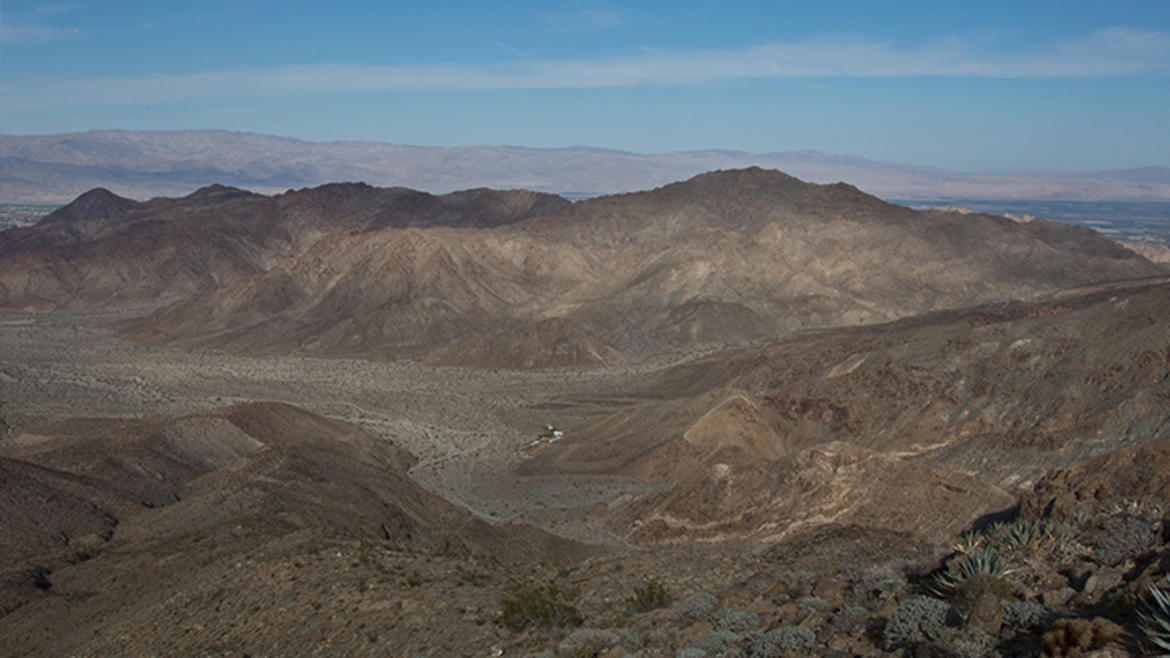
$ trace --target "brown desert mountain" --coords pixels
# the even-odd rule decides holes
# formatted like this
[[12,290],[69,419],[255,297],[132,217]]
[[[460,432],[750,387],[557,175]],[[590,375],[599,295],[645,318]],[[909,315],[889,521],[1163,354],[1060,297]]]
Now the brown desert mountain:
[[44,309],[124,302],[152,303],[216,289],[265,271],[291,255],[300,253],[326,236],[411,227],[456,226],[488,227],[555,210],[568,203],[558,197],[526,192],[499,192],[471,190],[439,197],[403,189],[378,189],[363,185],[331,185],[269,197],[214,184],[181,199],[156,199],[141,203],[117,197],[104,190],[93,190],[43,219],[37,226],[0,232],[0,305],[10,308]]
[[[667,482],[667,489],[630,501],[614,515],[614,522],[635,541],[647,543],[740,537],[781,537],[805,526],[838,521],[944,538],[984,514],[997,511],[1051,469],[1066,467],[1107,451],[1170,440],[1170,285],[1162,281],[1069,294],[1044,302],[997,304],[925,315],[886,325],[798,334],[773,345],[725,353],[668,370],[644,385],[644,403],[570,432],[570,438],[525,466],[532,473],[563,472],[618,473]],[[1156,487],[1165,475],[1152,459],[1149,472],[1134,473],[1128,488]],[[1037,490],[1076,488],[1042,483]]]
[[1070,285],[1156,274],[1161,269],[1093,233],[1047,222],[1024,225],[990,217],[914,211],[884,203],[847,186],[811,186],[774,171],[749,170],[709,174],[654,191],[579,202],[558,212],[487,230],[447,228],[332,235],[260,274],[200,297],[182,301],[149,319],[147,326],[165,338],[192,339],[195,344],[245,350],[266,349],[365,355],[415,354],[452,341],[505,331],[552,318],[567,319],[619,351],[640,353],[693,344],[737,344],[806,327],[883,321],[929,310],[968,305],[992,299],[1024,297]]
[[[615,655],[1057,656],[1092,646],[1116,656],[1149,654],[1135,610],[1170,562],[1170,452],[1170,272],[1092,231],[1052,222],[893,206],[843,183],[815,186],[773,170],[717,171],[650,191],[575,202],[537,192],[476,189],[441,195],[342,183],[269,196],[216,184],[181,198],[139,202],[94,189],[32,227],[0,232],[0,607],[0,653],[23,655]],[[960,571],[993,546],[1000,565],[962,581]],[[509,601],[551,598],[566,607],[538,605],[509,621]],[[557,440],[533,441],[546,423],[565,431]],[[934,616],[943,628],[909,628]],[[675,598],[645,595],[655,583]]]
[[435,365],[503,369],[525,369],[586,367],[614,360],[619,356],[617,350],[601,341],[596,336],[572,322],[559,318],[549,318],[526,325],[517,330],[499,334],[481,335],[435,350],[426,361]]
[[[651,191],[569,204],[558,197],[526,192],[465,191],[439,197],[407,190],[335,185],[266,197],[224,187],[207,188],[183,199],[159,199],[130,206],[101,192],[91,192],[34,227],[4,232],[0,238],[0,304],[13,309],[170,300],[175,303],[129,327],[140,338],[251,352],[288,352],[385,357],[416,356],[457,341],[534,330],[550,354],[559,340],[579,343],[570,350],[595,361],[613,356],[604,346],[632,354],[699,344],[740,344],[808,327],[880,322],[923,312],[1007,298],[1028,298],[1063,287],[1158,274],[1164,270],[1091,231],[1043,221],[1020,224],[993,216],[912,210],[882,202],[845,184],[814,186],[777,172],[751,169],[708,174]],[[77,219],[92,204],[104,218]],[[484,366],[501,366],[495,354]]]

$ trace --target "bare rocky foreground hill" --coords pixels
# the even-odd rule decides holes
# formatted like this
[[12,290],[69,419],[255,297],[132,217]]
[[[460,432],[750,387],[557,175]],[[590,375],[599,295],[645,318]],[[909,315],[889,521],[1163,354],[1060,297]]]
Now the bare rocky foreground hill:
[[[1166,492],[1170,474],[1170,284],[1165,269],[1091,232],[1055,224],[893,207],[846,185],[812,186],[775,171],[716,172],[653,191],[574,203],[543,193],[478,190],[439,195],[338,184],[269,197],[216,185],[188,197],[139,203],[94,190],[34,227],[0,232],[0,394],[6,402],[0,452],[0,508],[8,530],[0,544],[0,636],[11,655],[353,655],[930,656],[1146,655],[1152,650],[1140,614],[1170,563]],[[547,423],[567,431],[564,439],[521,450]]]

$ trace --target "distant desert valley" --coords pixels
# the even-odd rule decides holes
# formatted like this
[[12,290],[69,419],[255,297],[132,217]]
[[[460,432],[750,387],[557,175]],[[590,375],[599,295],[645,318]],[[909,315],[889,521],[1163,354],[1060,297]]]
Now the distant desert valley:
[[[671,178],[678,161],[625,164],[649,173],[614,191],[615,164],[590,151],[559,175],[580,173],[581,186],[539,180],[519,166],[492,186],[425,192],[393,181],[302,183],[323,164],[289,157],[279,172],[235,166],[237,178],[170,195],[203,165],[191,159],[176,179],[119,169],[125,188],[93,187],[30,224],[38,206],[117,166],[75,159],[104,135],[4,139],[7,201],[25,205],[0,240],[0,653],[6,655],[719,657],[856,656],[1150,656],[1170,649],[1170,347],[1170,248],[1055,221],[948,207],[906,207],[871,195],[941,198],[938,172],[914,171],[913,184],[867,162],[848,162],[864,181],[812,183],[770,167],[738,166]],[[1162,199],[1169,184],[1150,171],[1044,183],[1081,189],[1084,199]],[[379,146],[318,145],[314,157],[369,164],[386,155]],[[967,190],[1010,182],[984,178],[950,182]],[[446,171],[427,154],[415,174]],[[286,141],[273,161],[307,147]],[[336,178],[366,179],[357,164]]]

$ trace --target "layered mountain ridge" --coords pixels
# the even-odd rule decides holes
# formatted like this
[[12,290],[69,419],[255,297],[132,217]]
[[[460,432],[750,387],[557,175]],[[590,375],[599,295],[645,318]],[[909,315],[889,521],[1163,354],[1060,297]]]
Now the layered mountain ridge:
[[34,309],[96,304],[171,301],[171,305],[127,327],[136,337],[247,352],[272,351],[386,357],[420,356],[444,345],[560,319],[593,358],[609,359],[618,352],[640,354],[693,345],[740,344],[808,327],[880,322],[917,313],[1007,298],[1029,298],[1058,288],[1159,274],[1165,270],[1091,231],[1043,221],[1022,224],[994,216],[913,210],[883,202],[846,184],[814,185],[777,172],[755,168],[706,174],[654,190],[570,203],[559,197],[524,191],[472,190],[437,196],[404,189],[335,184],[268,197],[222,186],[205,188],[187,197],[137,203],[92,191],[33,227],[0,234],[0,306]]

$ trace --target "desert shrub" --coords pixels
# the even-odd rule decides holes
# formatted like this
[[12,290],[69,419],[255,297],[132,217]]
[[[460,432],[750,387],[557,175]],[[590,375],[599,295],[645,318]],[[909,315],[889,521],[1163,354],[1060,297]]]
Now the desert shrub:
[[805,651],[813,649],[816,645],[815,633],[809,628],[802,626],[791,626],[778,628],[763,632],[752,633],[745,654],[751,658],[780,658],[786,651]]
[[1018,601],[1014,601],[1003,604],[1003,622],[1005,626],[1016,629],[1030,629],[1044,626],[1051,618],[1053,613],[1047,606],[1038,603]]
[[855,565],[845,569],[842,573],[842,577],[849,587],[849,600],[858,603],[865,603],[876,599],[883,594],[897,594],[905,588],[907,582],[904,573],[889,566]]
[[801,598],[797,603],[799,607],[808,609],[819,610],[825,610],[831,607],[831,605],[829,601],[821,597],[815,596],[807,596]]
[[924,596],[916,596],[903,603],[887,620],[883,635],[883,643],[888,651],[926,640],[936,640],[940,638],[944,628],[961,624],[961,618],[951,605],[938,599]]
[[742,635],[728,631],[717,630],[699,637],[688,644],[686,648],[700,650],[708,654],[717,655],[727,652],[735,648],[742,638]]
[[713,595],[707,592],[697,592],[675,603],[673,610],[675,614],[690,620],[699,620],[707,618],[710,614],[716,610],[718,606],[718,599]]
[[713,620],[717,630],[736,632],[742,633],[759,628],[760,624],[760,620],[756,614],[748,611],[728,609],[724,608],[715,613]]
[[551,582],[537,585],[527,585],[513,580],[500,602],[501,611],[499,622],[513,632],[518,632],[529,627],[550,628],[582,624],[582,619],[568,591]]
[[1091,620],[1079,619],[1064,619],[1058,620],[1054,629],[1042,636],[1043,650],[1042,655],[1054,658],[1080,656],[1089,651],[1103,648],[1121,635],[1121,628],[1109,620],[1099,617]]
[[891,568],[901,575],[905,581],[917,581],[926,575],[930,570],[928,562],[916,559],[898,558],[891,563]]
[[1108,517],[1101,525],[1091,556],[1096,562],[1109,566],[1114,566],[1131,557],[1140,557],[1156,549],[1158,544],[1158,533],[1148,520],[1127,515]]
[[1170,656],[1170,594],[1155,585],[1151,585],[1145,611],[1142,615],[1142,623],[1141,627],[1147,644],[1161,652],[1160,656]]
[[946,629],[938,639],[924,641],[914,646],[913,655],[917,658],[984,658],[995,646],[996,640],[985,632],[975,627],[967,627],[960,629]]
[[634,612],[644,612],[669,606],[673,599],[668,587],[665,583],[655,578],[648,578],[640,585],[635,587],[632,595],[627,599],[627,603]]
[[621,642],[621,636],[614,632],[607,630],[587,628],[582,628],[573,632],[558,645],[556,656],[583,657],[594,656],[605,650],[617,645]]
[[44,566],[35,566],[31,572],[31,579],[34,586],[41,590],[49,590],[54,586],[49,577],[52,573],[52,570]]
[[796,570],[792,571],[786,571],[779,574],[778,581],[788,595],[793,598],[797,598],[809,594],[816,582],[817,578],[816,574],[808,571]]
[[868,609],[861,605],[847,604],[838,609],[826,623],[826,629],[835,634],[853,635],[864,627],[869,615]]
[[958,583],[948,597],[951,603],[957,608],[965,613],[970,613],[978,601],[986,594],[990,594],[1002,601],[1013,599],[1016,588],[1015,584],[1010,580],[1002,576],[990,574],[977,574]]

